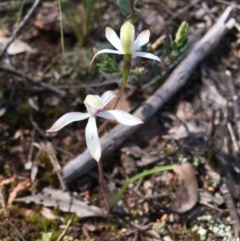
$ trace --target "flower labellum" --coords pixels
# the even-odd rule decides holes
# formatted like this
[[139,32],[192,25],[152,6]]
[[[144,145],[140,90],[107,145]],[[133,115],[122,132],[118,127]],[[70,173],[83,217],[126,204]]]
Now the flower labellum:
[[88,122],[86,127],[85,132],[86,143],[90,153],[97,162],[100,160],[101,154],[101,147],[97,129],[96,121],[96,117],[98,116],[106,119],[115,120],[124,125],[131,126],[137,125],[143,123],[140,119],[124,111],[120,110],[104,110],[104,108],[113,98],[118,97],[111,91],[106,91],[101,97],[96,95],[87,95],[85,99],[84,103],[87,109],[88,113],[75,112],[71,112],[66,114],[59,118],[47,132],[55,132],[61,129],[68,124],[73,123],[71,122],[83,120],[88,118]]
[[128,21],[122,25],[120,32],[120,40],[114,30],[109,27],[106,27],[105,32],[105,33],[107,40],[118,50],[105,49],[98,51],[94,56],[90,64],[91,65],[97,55],[105,53],[112,53],[122,55],[130,55],[133,57],[140,57],[152,59],[161,62],[160,58],[153,54],[144,52],[138,52],[137,50],[144,45],[149,42],[150,35],[150,31],[149,30],[145,30],[141,32],[138,36],[134,42],[135,35],[135,31],[134,27],[131,22]]

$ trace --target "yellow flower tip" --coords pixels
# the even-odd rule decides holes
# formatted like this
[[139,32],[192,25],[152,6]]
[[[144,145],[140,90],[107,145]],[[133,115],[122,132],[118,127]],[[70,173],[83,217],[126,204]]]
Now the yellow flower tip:
[[135,31],[134,27],[131,22],[128,21],[122,25],[120,35],[121,42],[124,53],[125,54],[131,54],[135,35]]
[[95,95],[94,95],[88,94],[90,95],[87,95],[84,102],[90,106],[94,108],[101,108],[103,107],[103,103],[101,98],[99,96]]

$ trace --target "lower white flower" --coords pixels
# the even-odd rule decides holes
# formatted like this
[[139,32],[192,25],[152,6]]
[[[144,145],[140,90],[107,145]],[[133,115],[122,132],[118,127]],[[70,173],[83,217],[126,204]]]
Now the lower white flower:
[[47,132],[55,132],[61,129],[65,126],[75,121],[80,121],[88,118],[88,122],[85,131],[86,143],[90,153],[97,162],[100,160],[101,154],[101,147],[97,129],[96,121],[96,117],[98,116],[106,119],[115,120],[124,125],[131,126],[137,125],[143,123],[142,120],[124,111],[120,110],[108,110],[104,111],[104,108],[113,98],[118,97],[111,91],[106,91],[101,97],[96,95],[88,95],[85,99],[84,103],[87,109],[88,113],[75,112],[71,112],[66,114],[59,118]]

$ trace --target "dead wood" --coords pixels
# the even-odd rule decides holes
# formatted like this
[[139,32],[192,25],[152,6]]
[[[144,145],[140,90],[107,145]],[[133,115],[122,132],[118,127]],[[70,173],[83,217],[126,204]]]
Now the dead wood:
[[[192,50],[182,61],[171,74],[167,80],[142,106],[138,108],[134,115],[140,118],[146,123],[159,109],[165,103],[182,87],[185,85],[189,77],[202,60],[217,46],[219,42],[224,36],[235,24],[235,19],[231,17],[235,7],[229,6],[220,17],[218,20],[199,42],[198,41]],[[103,160],[112,153],[135,131],[141,127],[141,126],[130,127],[121,125],[118,125],[101,138],[102,154]],[[63,168],[63,177],[68,182],[88,172],[88,171],[97,164],[92,158],[87,148],[84,152],[73,159]]]

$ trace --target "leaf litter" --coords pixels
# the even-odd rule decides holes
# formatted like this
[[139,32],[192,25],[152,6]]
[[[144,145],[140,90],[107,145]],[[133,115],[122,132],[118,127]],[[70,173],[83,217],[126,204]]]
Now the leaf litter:
[[104,217],[105,215],[103,211],[99,208],[95,206],[89,205],[86,203],[77,199],[73,194],[59,190],[50,188],[45,188],[40,192],[32,195],[19,198],[16,198],[15,201],[18,202],[30,203],[32,202],[36,204],[40,204],[45,206],[48,207],[57,207],[61,210],[65,212],[68,212],[76,214],[77,216],[81,218],[92,217]]

